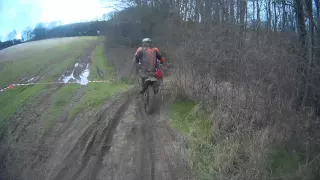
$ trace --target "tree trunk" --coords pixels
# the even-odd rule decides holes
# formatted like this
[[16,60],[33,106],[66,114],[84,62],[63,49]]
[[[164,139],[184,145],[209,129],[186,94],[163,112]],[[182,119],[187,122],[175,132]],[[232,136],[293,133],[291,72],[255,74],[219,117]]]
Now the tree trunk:
[[274,8],[274,32],[278,31],[277,30],[277,15],[276,6],[276,2],[275,1],[273,2]]
[[286,8],[285,7],[286,5],[284,0],[282,2],[282,31],[285,32],[286,30],[285,31],[286,25],[286,21],[287,23],[286,16]]
[[247,6],[247,0],[242,0],[245,1],[245,26],[244,26],[246,29],[248,22],[248,8],[246,8]]
[[236,8],[237,6],[236,15],[236,22],[239,23],[241,22],[239,22],[240,16],[240,0],[237,0],[237,4]]
[[230,22],[232,23],[236,22],[233,20],[235,19],[234,14],[234,0],[229,0],[230,2]]
[[306,59],[306,35],[307,35],[304,18],[304,13],[303,4],[299,1],[301,0],[295,0],[295,10],[297,18],[297,20],[298,32],[301,44],[301,55],[303,59],[302,65],[299,69],[298,71],[301,73],[301,78],[300,89],[298,95],[298,99],[302,99],[301,104],[302,105],[304,106],[306,103],[308,92],[305,91],[308,86],[307,85],[307,80],[306,75],[307,77],[306,69],[306,65],[305,65],[307,60]]
[[202,22],[203,23],[205,18],[204,15],[204,10],[205,12],[204,7],[204,6],[203,2],[204,4],[203,0],[198,0],[199,2],[198,1],[199,5],[198,3],[199,8],[200,12],[199,10],[200,16],[200,22]]
[[256,1],[257,5],[257,29],[259,32],[261,20],[260,17],[260,11],[259,0]]
[[228,22],[229,22],[229,10],[228,6],[229,8],[228,0],[224,0],[224,7],[225,21]]
[[268,17],[267,22],[268,30],[272,29],[271,28],[271,21],[272,17],[271,4],[271,0],[268,0]]
[[295,17],[293,11],[290,13],[290,16],[291,28],[293,32],[296,32],[296,27],[297,27],[295,23]]
[[244,38],[244,36],[245,24],[244,20],[245,22],[246,8],[247,10],[246,5],[247,4],[246,0],[238,0],[240,1],[239,5],[240,3],[240,27],[239,42],[239,48],[241,48],[243,44]]
[[307,13],[309,17],[309,28],[308,45],[308,49],[307,53],[308,63],[306,69],[306,82],[304,90],[304,94],[302,102],[302,106],[303,104],[304,106],[308,104],[308,99],[309,101],[312,97],[309,96],[312,94],[313,94],[313,89],[310,88],[310,83],[313,82],[312,77],[313,77],[312,75],[313,59],[314,51],[313,53],[314,41],[314,32],[313,15],[312,0],[306,0],[306,5]]
[[184,0],[184,6],[183,4],[184,8],[183,6],[184,12],[184,20],[187,21],[188,17],[188,12],[189,12],[187,0]]
[[[320,30],[318,29],[316,34],[316,42],[315,44],[316,48],[315,49],[317,59],[318,57],[317,62],[319,66],[320,64]],[[316,12],[317,24],[318,28],[319,28],[320,28],[320,8],[320,4],[319,0],[315,0]]]
[[320,11],[319,13],[320,9],[319,5],[320,6],[319,0],[315,0],[314,2],[316,7],[316,12],[317,10],[316,15],[318,23],[318,27],[320,24]]
[[215,18],[214,19],[217,24],[220,24],[220,12],[219,3],[217,0],[215,3],[215,10],[214,14]]
[[252,20],[255,20],[255,8],[256,10],[255,4],[255,0],[253,0],[252,4],[253,2],[253,8],[252,12],[253,10],[252,15]]
[[211,8],[212,2],[210,0],[206,0],[205,3],[205,14],[204,12],[205,16],[205,22],[206,24],[210,24],[211,20]]
[[195,4],[195,9],[194,7],[195,11],[195,17],[194,15],[195,19],[195,22],[199,22],[199,2],[198,4],[199,0],[194,0],[196,1]]

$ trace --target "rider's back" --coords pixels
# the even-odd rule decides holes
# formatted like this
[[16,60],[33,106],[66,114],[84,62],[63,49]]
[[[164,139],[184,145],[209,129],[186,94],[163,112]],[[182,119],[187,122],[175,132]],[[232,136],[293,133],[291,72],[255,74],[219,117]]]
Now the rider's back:
[[146,71],[154,71],[155,69],[157,60],[156,51],[154,48],[148,47],[140,47],[138,50],[138,54],[140,54],[141,60],[142,66],[143,64],[143,69]]

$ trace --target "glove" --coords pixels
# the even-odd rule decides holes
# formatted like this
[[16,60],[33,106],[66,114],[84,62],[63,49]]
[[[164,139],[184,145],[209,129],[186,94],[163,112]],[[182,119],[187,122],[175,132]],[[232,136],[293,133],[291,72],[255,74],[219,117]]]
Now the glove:
[[163,57],[162,56],[160,63],[161,64],[163,64],[165,62],[165,58]]

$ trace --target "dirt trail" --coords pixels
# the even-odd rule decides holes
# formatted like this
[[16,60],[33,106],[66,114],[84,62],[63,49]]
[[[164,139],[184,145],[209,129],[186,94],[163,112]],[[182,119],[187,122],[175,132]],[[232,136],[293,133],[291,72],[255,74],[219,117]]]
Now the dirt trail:
[[144,112],[139,97],[132,96],[132,93],[127,93],[114,98],[107,103],[101,112],[97,113],[96,118],[91,120],[85,118],[76,120],[69,127],[61,136],[59,140],[53,145],[55,152],[46,163],[47,174],[46,179],[59,180],[66,180],[77,179],[81,180],[92,179],[103,180],[107,179],[128,180],[141,180],[145,179],[149,180],[172,179],[188,179],[189,172],[185,162],[181,161],[172,147],[173,138],[173,134],[166,124],[167,114],[161,112],[167,112],[166,106],[161,107],[161,109],[152,116],[147,116]]
[[[1,139],[0,160],[0,179],[57,180],[170,180],[179,179],[183,180],[190,179],[190,172],[186,159],[181,152],[181,145],[174,131],[170,128],[169,113],[169,102],[167,98],[153,115],[146,115],[139,95],[135,95],[136,91],[132,89],[125,93],[119,94],[110,99],[99,109],[87,110],[79,114],[72,120],[68,120],[65,116],[65,112],[61,112],[61,117],[54,128],[47,135],[43,129],[45,120],[42,114],[50,108],[53,95],[61,86],[54,86],[49,90],[42,94],[34,101],[26,106],[11,119],[12,123],[5,137]],[[79,63],[90,61],[90,54],[94,48],[90,48],[79,58]],[[70,103],[75,104],[80,100],[84,93],[81,88],[74,96]]]

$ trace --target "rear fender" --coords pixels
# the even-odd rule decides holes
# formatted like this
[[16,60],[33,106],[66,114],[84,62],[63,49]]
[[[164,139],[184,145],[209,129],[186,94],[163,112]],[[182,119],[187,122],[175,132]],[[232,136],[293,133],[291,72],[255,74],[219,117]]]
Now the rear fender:
[[145,82],[149,82],[147,81],[152,82],[157,82],[157,78],[153,77],[149,77],[145,79]]
[[145,79],[144,84],[147,85],[156,85],[158,82],[157,78],[151,77],[147,77],[149,78]]
[[153,86],[155,93],[157,94],[159,90],[159,82],[157,78],[153,77],[150,77],[145,80],[145,84],[146,88],[148,86]]

